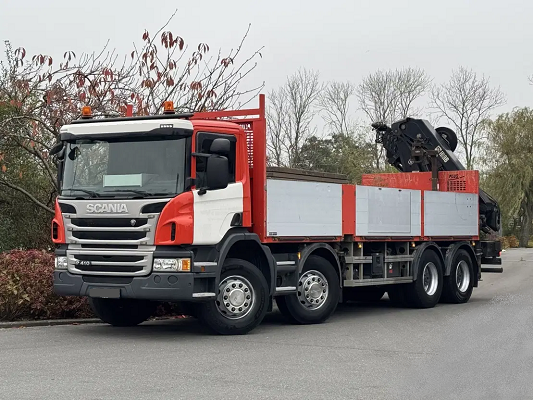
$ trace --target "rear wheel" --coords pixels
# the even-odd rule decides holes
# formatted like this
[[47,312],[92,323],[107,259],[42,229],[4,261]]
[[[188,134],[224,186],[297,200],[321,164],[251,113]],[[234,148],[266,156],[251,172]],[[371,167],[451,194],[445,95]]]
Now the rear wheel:
[[259,269],[248,261],[237,259],[226,259],[221,276],[216,300],[200,303],[196,309],[198,319],[212,331],[219,334],[230,335],[239,335],[248,333],[260,324],[267,312],[269,295],[268,285],[265,278]]
[[117,299],[95,298],[89,298],[89,305],[98,318],[104,322],[114,326],[118,326],[122,327],[129,326],[135,326],[149,319],[156,312],[157,303],[145,300],[131,299]]
[[298,324],[314,324],[321,323],[328,319],[336,309],[339,300],[340,292],[339,279],[333,265],[322,257],[311,255],[307,259],[300,277],[296,294],[276,297],[276,302],[280,311],[291,323]]
[[426,249],[422,255],[418,262],[418,269],[416,281],[410,284],[404,285],[404,292],[407,305],[416,308],[430,308],[435,306],[439,301],[443,287],[443,266],[441,260],[434,250]]
[[474,275],[472,259],[467,251],[463,249],[459,249],[455,254],[452,260],[450,275],[444,278],[443,297],[443,302],[454,303],[454,304],[465,303],[470,299],[473,289],[473,279]]

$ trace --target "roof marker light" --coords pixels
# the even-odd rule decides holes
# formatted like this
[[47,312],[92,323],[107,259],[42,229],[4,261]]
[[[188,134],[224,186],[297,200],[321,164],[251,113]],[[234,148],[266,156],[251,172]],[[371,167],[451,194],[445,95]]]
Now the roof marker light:
[[81,111],[82,117],[83,118],[92,118],[92,110],[90,106],[84,106]]
[[164,113],[165,114],[172,114],[175,112],[173,102],[171,101],[166,101],[163,103]]

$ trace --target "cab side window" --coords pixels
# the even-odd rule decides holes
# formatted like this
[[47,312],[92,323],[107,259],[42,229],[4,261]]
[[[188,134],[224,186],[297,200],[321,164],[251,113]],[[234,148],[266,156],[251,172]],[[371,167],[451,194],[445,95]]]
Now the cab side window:
[[[202,132],[199,132],[197,136],[196,145],[196,152],[206,154],[210,154],[210,146],[214,139],[223,138],[230,140],[230,150],[229,154],[220,154],[228,158],[229,183],[235,183],[236,147],[236,137],[228,134],[218,134]],[[205,172],[207,159],[203,157],[196,157],[196,187],[199,188],[205,186]]]

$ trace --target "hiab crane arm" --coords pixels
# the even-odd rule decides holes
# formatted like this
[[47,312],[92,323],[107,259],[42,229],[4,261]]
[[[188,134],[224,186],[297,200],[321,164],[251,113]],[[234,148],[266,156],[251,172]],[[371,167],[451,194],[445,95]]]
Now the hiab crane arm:
[[[457,137],[454,131],[445,127],[433,128],[428,121],[422,119],[406,118],[393,123],[390,127],[383,123],[375,122],[372,126],[376,132],[376,142],[382,144],[386,152],[387,161],[401,172],[433,172],[433,179],[436,185],[437,171],[458,171],[466,169],[454,154],[457,144]],[[479,196],[480,229],[486,233],[499,232],[501,224],[500,219],[500,209],[497,201],[480,189]],[[483,263],[500,264],[499,253],[501,249],[498,242],[483,242]]]

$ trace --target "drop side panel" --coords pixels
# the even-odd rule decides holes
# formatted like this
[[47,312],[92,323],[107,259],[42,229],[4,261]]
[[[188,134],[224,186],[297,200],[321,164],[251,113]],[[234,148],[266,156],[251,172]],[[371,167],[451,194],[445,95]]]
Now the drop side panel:
[[436,237],[465,236],[478,236],[479,232],[478,221],[478,194],[448,192],[424,191],[424,236]]
[[364,186],[357,185],[356,188],[356,236],[389,237],[412,237],[421,235],[421,191],[413,190]]
[[274,237],[321,237],[326,236],[336,237],[342,235],[342,184],[267,179],[267,236]]

